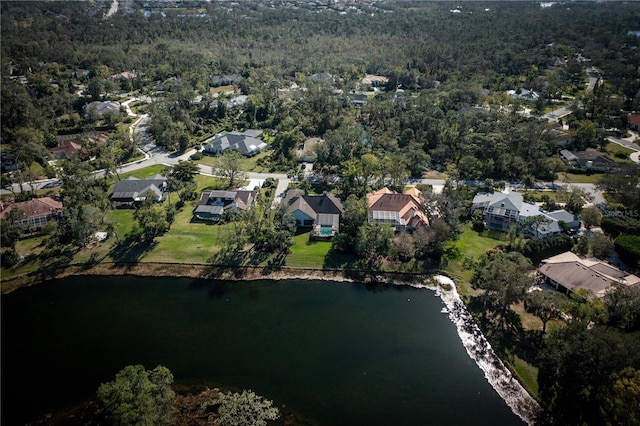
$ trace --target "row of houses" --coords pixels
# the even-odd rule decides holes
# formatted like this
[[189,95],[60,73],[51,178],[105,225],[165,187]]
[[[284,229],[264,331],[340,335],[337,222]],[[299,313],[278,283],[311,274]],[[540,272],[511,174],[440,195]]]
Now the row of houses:
[[[423,197],[415,187],[402,194],[384,188],[378,191],[370,193],[367,197],[369,208],[369,223],[387,223],[398,231],[410,231],[430,225],[421,207]],[[283,202],[287,207],[287,212],[292,214],[299,228],[315,229],[317,236],[331,237],[339,232],[340,219],[343,209],[342,201],[333,194],[311,195],[300,189],[290,189],[285,195]],[[256,191],[243,190],[233,191],[206,190],[201,193],[198,204],[193,212],[196,219],[211,221],[219,221],[224,213],[235,209],[246,210],[254,205],[256,198]],[[115,207],[130,207],[143,202],[149,196],[153,196],[154,200],[161,201],[166,187],[166,179],[161,174],[148,179],[142,180],[131,177],[117,182],[110,198]]]
[[[559,291],[569,293],[584,289],[601,299],[615,286],[640,286],[640,278],[608,263],[595,259],[581,258],[570,251],[544,260],[538,270],[541,279]],[[310,195],[299,189],[292,189],[287,192],[283,202],[287,212],[293,216],[299,230],[310,230],[314,239],[330,239],[340,232],[340,221],[344,208],[340,199],[332,194]],[[367,195],[369,210],[369,223],[385,223],[399,231],[410,231],[429,226],[429,221],[420,208],[421,193],[413,188],[401,194],[384,188]],[[49,221],[62,219],[63,205],[59,197],[44,197],[18,203],[0,203],[0,218],[5,220],[12,216],[13,225],[19,225],[30,233],[43,228]],[[246,190],[229,191],[204,190],[193,213],[195,219],[215,222],[221,220],[226,212],[247,210],[255,204],[257,192]],[[523,208],[527,203],[517,203],[520,199],[516,194],[478,194],[474,200],[474,206],[488,212],[487,225],[493,229],[504,230],[527,217],[531,217],[529,206]],[[131,178],[117,182],[110,198],[115,207],[130,207],[145,201],[150,196],[156,201],[162,201],[166,188],[166,179],[159,174],[149,179]],[[552,219],[562,217],[542,212],[538,210],[538,214],[548,216]],[[17,215],[10,212],[17,209]],[[566,222],[575,226],[575,222]],[[550,235],[549,231],[542,235]],[[550,229],[557,229],[551,225]]]

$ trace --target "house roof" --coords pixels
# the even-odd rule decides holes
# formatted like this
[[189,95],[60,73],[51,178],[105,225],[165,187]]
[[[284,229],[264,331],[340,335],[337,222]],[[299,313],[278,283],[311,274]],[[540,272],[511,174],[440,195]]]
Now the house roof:
[[120,103],[113,101],[108,101],[102,102],[98,101],[94,101],[90,103],[83,106],[83,110],[87,115],[91,111],[95,111],[97,114],[102,115],[108,112],[120,112]]
[[611,286],[616,283],[630,286],[634,286],[640,284],[640,278],[634,275],[625,272],[607,263],[594,259],[583,259],[570,252],[566,252],[559,255],[543,260],[543,265],[539,268],[539,272],[559,284],[571,291],[575,291],[579,289],[585,289],[590,291],[595,295],[599,297],[603,297]]
[[162,191],[166,184],[166,178],[159,175],[157,175],[149,179],[142,180],[131,177],[127,179],[118,181],[116,182],[111,199],[121,201],[139,201],[145,199],[144,194],[149,191],[153,192],[158,198],[162,198]]
[[365,94],[352,94],[351,96],[353,105],[354,104],[363,105],[367,103],[368,99],[367,95]]
[[320,72],[322,73],[317,73],[310,76],[310,80],[314,82],[324,81],[325,80],[329,80],[334,81],[335,77],[334,76],[330,74],[325,72]]
[[[267,145],[261,140],[243,133],[234,131],[223,135],[217,135],[205,146],[205,150],[209,152],[223,152],[228,149],[236,149],[240,151],[245,155],[251,154],[266,148]],[[251,131],[253,135],[257,131]]]
[[383,84],[388,82],[388,78],[383,76],[372,75],[368,74],[369,75],[366,75],[362,78],[361,83],[370,85],[375,83],[378,84],[382,83]]
[[314,210],[306,201],[303,197],[299,197],[292,199],[290,204],[287,210],[288,213],[292,213],[296,211],[300,211],[310,218],[315,219],[317,218],[317,214]]
[[302,197],[316,213],[321,214],[341,214],[343,210],[343,206],[339,199],[330,193],[325,193],[322,195],[305,195]]
[[559,209],[561,210],[557,210],[550,212],[546,214],[553,219],[559,221],[563,221],[569,225],[573,223],[579,222],[579,217],[563,209]]
[[638,113],[634,112],[629,114],[628,119],[629,124],[635,126],[640,126],[640,113]]
[[573,153],[581,165],[587,165],[588,162],[591,162],[592,166],[595,167],[612,168],[619,167],[618,163],[612,159],[604,155],[597,151],[579,151]]
[[11,210],[18,208],[24,211],[28,218],[46,215],[55,212],[59,212],[63,210],[63,206],[62,202],[51,197],[43,197],[41,198],[36,198],[26,201],[5,205],[4,203],[0,203],[0,218],[5,218]]
[[292,200],[296,197],[300,197],[304,195],[305,191],[301,189],[297,188],[292,188],[287,191],[285,195],[284,201],[286,204],[290,204]]
[[393,192],[387,188],[383,188],[380,190],[367,195],[371,221],[381,221],[393,223],[399,225],[404,225],[414,227],[423,226],[427,226],[429,222],[421,207],[421,194],[417,189],[413,189],[409,192],[402,194]]
[[56,157],[68,159],[74,156],[77,152],[81,150],[82,146],[79,144],[71,140],[62,140],[59,146],[51,148],[50,150]]
[[562,157],[568,162],[578,161],[578,157],[572,152],[568,150],[561,150],[560,152]]
[[338,221],[343,209],[341,201],[331,193],[325,193],[322,195],[304,195],[303,190],[288,190],[285,200],[289,206],[287,210],[290,214],[298,210],[316,221],[316,224],[337,226]]
[[237,84],[241,82],[243,78],[240,74],[227,74],[225,75],[215,75],[211,77],[211,83],[215,86],[223,86],[228,85]]
[[[496,192],[492,193],[480,193],[475,196],[472,203],[473,203],[474,208],[484,208],[488,207],[509,208],[519,210],[523,202],[523,197],[521,193],[513,192],[507,194],[500,192]],[[505,206],[502,206],[503,202]]]
[[110,77],[113,79],[119,79],[124,80],[133,79],[137,77],[137,73],[133,70],[131,71],[125,71],[120,73],[114,74]]
[[255,200],[256,195],[256,191],[248,191],[244,190],[236,191],[208,190],[202,191],[198,202],[198,206],[195,211],[196,213],[200,212],[217,213],[218,209],[211,209],[212,206],[218,206],[221,208],[220,213],[225,209],[234,207],[245,210],[252,206]]

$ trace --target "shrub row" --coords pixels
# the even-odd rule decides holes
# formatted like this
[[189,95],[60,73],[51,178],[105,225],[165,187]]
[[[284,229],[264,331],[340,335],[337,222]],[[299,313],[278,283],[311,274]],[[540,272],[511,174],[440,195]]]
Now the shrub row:
[[629,216],[622,215],[618,216],[612,215],[605,215],[601,221],[601,227],[603,231],[611,235],[616,236],[623,234],[636,235],[640,235],[640,220],[634,218]]
[[640,236],[623,234],[617,237],[614,242],[616,250],[622,260],[629,266],[634,268],[638,267],[638,260],[640,260]]

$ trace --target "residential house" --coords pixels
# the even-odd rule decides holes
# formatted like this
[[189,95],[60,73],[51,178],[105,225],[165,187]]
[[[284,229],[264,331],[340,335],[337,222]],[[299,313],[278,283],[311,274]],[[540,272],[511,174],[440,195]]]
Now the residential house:
[[579,151],[575,151],[561,150],[561,158],[568,164],[581,169],[603,172],[614,172],[620,170],[620,164],[609,157],[595,150]]
[[120,73],[114,74],[111,77],[112,79],[122,81],[131,80],[137,78],[137,74],[135,70],[130,70],[132,71],[125,71]]
[[302,149],[297,150],[297,154],[299,159],[304,162],[311,163],[315,162],[317,159],[317,154],[316,147],[324,143],[323,139],[317,137],[313,137],[305,140]]
[[238,85],[244,78],[239,74],[226,74],[224,75],[215,75],[211,77],[211,85],[215,87],[222,86]]
[[373,87],[379,87],[383,86],[387,83],[389,79],[387,77],[374,75],[370,75],[368,74],[363,77],[361,81],[361,84],[369,85]]
[[571,230],[579,230],[581,226],[580,218],[574,214],[562,209],[549,212],[547,212],[546,215],[553,220],[560,222],[564,222]]
[[508,90],[507,93],[508,94],[513,97],[518,97],[524,100],[534,101],[538,99],[539,98],[539,94],[534,91],[526,89],[522,88],[524,89],[512,90]]
[[148,179],[138,179],[134,177],[130,177],[124,180],[117,181],[110,199],[114,206],[119,207],[133,206],[140,203],[144,202],[150,194],[154,201],[162,201],[164,197],[164,192],[167,186],[167,182],[166,178],[160,175],[156,175]]
[[341,202],[337,197],[330,193],[325,193],[321,195],[306,195],[303,190],[297,189],[293,189],[288,191],[283,202],[287,206],[287,212],[292,214],[297,223],[298,228],[311,228],[312,234],[315,238],[328,239],[339,233],[339,227],[340,217],[343,210],[343,206]]
[[235,210],[246,210],[255,204],[256,196],[256,191],[241,190],[236,191],[206,190],[201,193],[198,204],[194,211],[194,215],[197,219],[209,221],[219,221],[224,212]]
[[335,76],[331,74],[324,72],[320,72],[322,73],[317,73],[312,75],[309,77],[310,81],[315,82],[313,83],[324,82],[335,83]]
[[422,197],[419,190],[415,188],[411,188],[404,193],[397,193],[385,187],[378,191],[367,194],[367,198],[369,209],[369,214],[368,223],[386,223],[394,226],[396,231],[412,231],[416,229],[429,226],[429,222],[427,217],[422,208]]
[[639,130],[640,128],[640,113],[636,112],[632,112],[634,113],[629,113],[628,118],[628,123],[629,127],[635,130]]
[[108,101],[102,102],[98,101],[94,101],[90,103],[83,106],[83,111],[86,117],[91,116],[97,118],[101,118],[109,113],[120,114],[120,103],[113,101]]
[[72,140],[62,140],[57,147],[50,148],[51,153],[58,159],[70,159],[76,156],[83,147],[79,144]]
[[10,151],[4,148],[0,154],[1,168],[2,172],[10,172],[19,170],[20,168],[19,162],[17,156]]
[[352,94],[350,95],[351,103],[354,105],[359,106],[363,106],[367,103],[368,99],[367,95],[366,94],[362,94],[356,93],[357,94]]
[[0,201],[0,219],[6,219],[11,211],[18,208],[22,213],[22,218],[9,225],[15,226],[19,225],[31,232],[42,229],[51,220],[58,220],[62,218],[63,214],[63,204],[58,197],[41,197],[22,202],[7,204]]
[[276,98],[280,100],[290,100],[301,101],[304,96],[305,89],[300,87],[296,84],[292,83],[291,87],[279,89],[281,88],[276,89]]
[[579,229],[580,222],[578,217],[564,210],[556,210],[547,214],[534,204],[524,202],[522,194],[515,192],[507,194],[499,192],[492,193],[480,193],[475,196],[472,203],[472,211],[478,210],[482,212],[484,225],[489,229],[504,231],[508,231],[513,228],[518,232],[530,237],[545,238],[562,235],[564,229],[559,222],[564,222],[572,229]]
[[558,290],[568,294],[581,289],[587,290],[600,299],[615,285],[623,285],[631,287],[640,286],[640,278],[634,275],[623,271],[608,263],[594,259],[581,258],[572,252],[566,252],[542,261],[542,265],[538,270],[546,283],[553,286]]
[[267,145],[260,138],[263,133],[259,130],[248,130],[244,132],[231,132],[224,135],[217,135],[212,138],[208,139],[204,142],[204,152],[213,155],[222,153],[228,149],[236,150],[240,151],[243,155],[250,157],[266,149]]
[[557,144],[561,146],[565,146],[572,142],[573,138],[570,133],[562,128],[558,127],[559,128],[552,128],[550,131],[555,140]]

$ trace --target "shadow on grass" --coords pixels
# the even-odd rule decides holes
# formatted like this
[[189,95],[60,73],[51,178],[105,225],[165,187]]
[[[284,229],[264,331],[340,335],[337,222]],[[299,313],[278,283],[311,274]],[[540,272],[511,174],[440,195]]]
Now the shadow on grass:
[[45,251],[39,256],[41,267],[29,275],[41,275],[43,278],[56,276],[57,272],[70,266],[76,253],[80,250],[76,247],[69,246],[65,246],[59,249],[54,249],[49,257]]
[[268,275],[273,272],[280,270],[285,264],[286,254],[280,253],[273,258],[268,261],[266,266],[262,269],[262,275]]
[[540,331],[528,331],[524,329],[519,315],[511,309],[502,310],[492,306],[485,307],[481,296],[472,296],[468,305],[469,310],[480,328],[495,351],[501,358],[513,363],[514,355],[531,364],[535,365],[538,351],[542,341]]
[[138,262],[157,245],[157,241],[141,241],[140,235],[132,233],[126,235],[125,240],[121,241],[117,244],[109,251],[108,255],[115,263],[130,264],[134,264]]
[[322,267],[325,269],[343,269],[348,270],[353,269],[357,269],[361,266],[357,256],[347,253],[338,252],[332,247],[329,251],[325,256]]
[[488,238],[499,241],[507,241],[508,239],[508,233],[504,232],[505,231],[491,230],[484,230],[482,231],[476,231],[478,236]]

